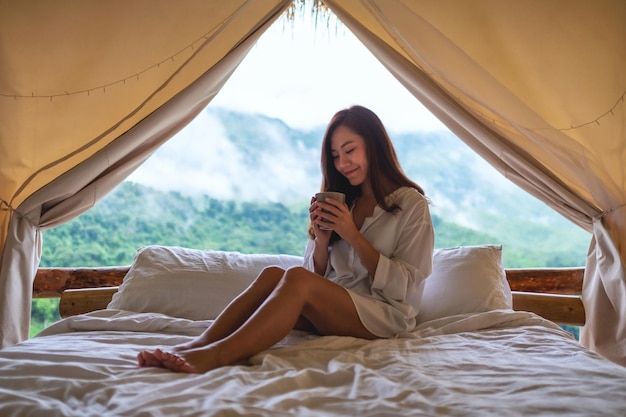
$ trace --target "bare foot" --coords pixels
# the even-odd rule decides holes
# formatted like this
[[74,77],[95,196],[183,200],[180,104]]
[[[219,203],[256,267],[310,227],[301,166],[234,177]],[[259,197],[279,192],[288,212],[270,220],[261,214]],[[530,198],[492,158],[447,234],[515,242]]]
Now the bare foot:
[[175,372],[192,373],[201,373],[193,367],[182,357],[177,354],[172,353],[163,351],[157,348],[154,353],[155,357],[160,361],[161,366],[165,368]]
[[209,345],[210,346],[182,351],[174,353],[165,352],[159,349],[155,350],[154,355],[156,359],[160,360],[162,366],[175,372],[198,373],[204,373],[208,371],[226,365],[218,360],[217,349],[216,347]]
[[[155,351],[144,350],[140,352],[137,356],[138,364],[139,367],[164,367],[162,361],[155,356]],[[190,342],[172,347],[167,350],[173,354],[175,354],[192,349],[206,345],[207,343],[204,338],[200,337],[195,339]],[[160,352],[164,352],[161,349]]]
[[154,357],[154,353],[146,350],[139,353],[137,357],[138,361],[138,365],[141,367],[163,367],[161,361]]

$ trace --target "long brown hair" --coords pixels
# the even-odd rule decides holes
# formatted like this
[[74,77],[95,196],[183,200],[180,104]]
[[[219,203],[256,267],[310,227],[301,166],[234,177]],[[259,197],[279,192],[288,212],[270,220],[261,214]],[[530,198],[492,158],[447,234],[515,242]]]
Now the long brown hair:
[[[356,105],[349,108],[338,111],[331,120],[326,130],[322,143],[321,168],[323,177],[321,191],[337,191],[346,194],[346,204],[350,207],[361,194],[361,186],[351,186],[348,180],[335,167],[331,146],[331,138],[337,127],[342,126],[348,128],[363,138],[366,145],[368,164],[368,176],[375,199],[378,205],[388,212],[394,212],[398,210],[398,206],[385,200],[388,194],[401,186],[405,186],[413,188],[424,195],[423,189],[406,175],[400,165],[394,148],[390,138],[382,122],[374,112],[362,106]],[[312,236],[312,227],[309,232]]]

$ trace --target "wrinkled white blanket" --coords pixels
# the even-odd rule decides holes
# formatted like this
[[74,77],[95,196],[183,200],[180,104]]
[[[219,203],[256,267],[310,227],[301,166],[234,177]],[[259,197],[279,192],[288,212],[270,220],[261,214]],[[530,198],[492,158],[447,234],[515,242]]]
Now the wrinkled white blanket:
[[302,332],[293,332],[276,346],[253,357],[247,363],[218,369],[202,375],[175,374],[159,368],[137,368],[136,353],[148,347],[174,345],[202,332],[210,322],[197,322],[152,314],[140,314],[114,310],[104,310],[63,320],[51,326],[34,339],[0,351],[0,416],[233,416],[420,416],[626,416],[626,369],[601,358],[585,349],[557,326],[531,313],[499,310],[480,314],[450,317],[426,323],[411,333],[395,339],[370,341],[346,337],[318,337]]

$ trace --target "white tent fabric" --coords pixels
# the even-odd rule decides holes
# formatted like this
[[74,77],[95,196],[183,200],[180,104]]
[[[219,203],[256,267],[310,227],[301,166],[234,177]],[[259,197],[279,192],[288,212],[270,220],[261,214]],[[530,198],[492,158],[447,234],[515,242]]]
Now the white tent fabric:
[[569,2],[565,9],[561,1],[480,1],[466,2],[444,1],[329,1],[331,8],[398,79],[457,135],[511,180],[593,234],[586,267],[583,296],[587,323],[583,328],[580,342],[621,365],[626,365],[626,163],[626,127],[624,101],[626,90],[626,3],[617,1]]
[[[403,84],[463,140],[510,179],[592,234],[583,292],[587,319],[581,342],[617,363],[626,364],[626,165],[626,131],[624,99],[626,92],[626,5],[622,0],[574,1],[550,0],[475,0],[471,2],[415,0],[329,0],[325,2]],[[181,1],[113,2],[0,2],[0,112],[4,121],[0,129],[0,199],[0,247],[2,251],[0,328],[3,346],[25,337],[11,325],[24,322],[37,260],[38,226],[49,227],[81,213],[88,205],[74,205],[72,196],[84,193],[93,196],[91,204],[109,190],[198,110],[179,115],[180,107],[166,113],[177,122],[156,134],[139,123],[147,117],[160,118],[157,110],[205,75],[218,79],[195,104],[208,102],[245,53],[240,42],[253,41],[290,1]],[[114,143],[136,135],[106,168],[91,169],[92,160],[112,151]],[[93,175],[85,183],[72,189],[57,185],[82,168]],[[51,45],[61,45],[62,53],[53,53]],[[50,36],[56,26],[63,27],[62,33]],[[115,30],[103,22],[116,22]]]
[[[58,225],[86,211],[124,179],[157,148],[196,116],[216,94],[259,37],[289,4],[285,1],[186,1],[184,6],[178,2],[149,0],[130,3],[124,1],[0,2],[0,59],[3,63],[0,79],[0,114],[4,115],[0,133],[0,150],[3,162],[0,166],[1,209],[0,214],[0,248],[2,252],[0,271],[0,347],[11,345],[28,338],[33,281],[40,258],[40,230]],[[115,22],[114,26],[94,27],[94,21]],[[48,64],[44,72],[39,71],[42,61]],[[67,44],[60,53],[58,45]],[[38,92],[26,92],[38,86]]]

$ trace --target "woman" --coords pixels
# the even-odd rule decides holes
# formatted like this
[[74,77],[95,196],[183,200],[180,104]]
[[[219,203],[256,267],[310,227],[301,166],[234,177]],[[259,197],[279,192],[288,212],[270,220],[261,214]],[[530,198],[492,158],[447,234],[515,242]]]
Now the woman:
[[309,209],[311,222],[303,266],[284,270],[277,267],[267,267],[246,290],[231,302],[204,333],[189,343],[166,350],[142,351],[138,356],[139,366],[157,366],[180,372],[201,373],[222,366],[234,364],[272,346],[294,329],[306,330],[325,335],[349,336],[368,339],[388,338],[413,329],[423,290],[423,281],[431,272],[434,237],[427,199],[423,196],[423,190],[403,173],[388,135],[381,121],[372,111],[358,105],[335,113],[325,133],[322,151],[323,191],[337,191],[346,194],[345,203],[329,199],[324,203],[313,200]]

